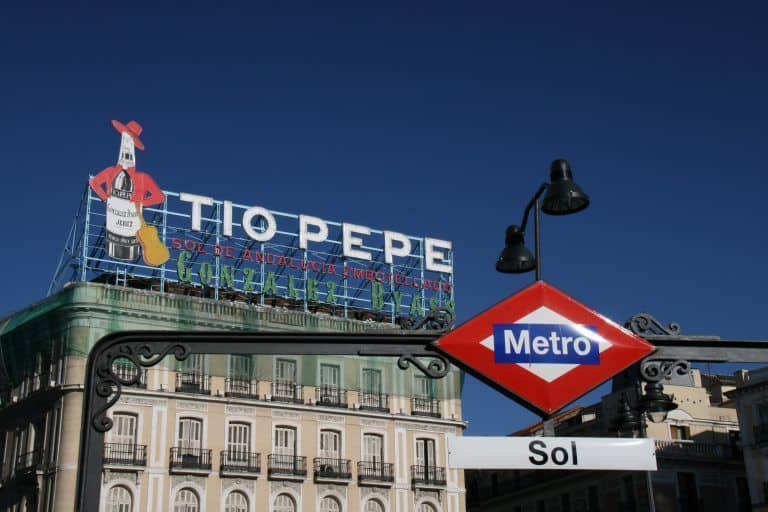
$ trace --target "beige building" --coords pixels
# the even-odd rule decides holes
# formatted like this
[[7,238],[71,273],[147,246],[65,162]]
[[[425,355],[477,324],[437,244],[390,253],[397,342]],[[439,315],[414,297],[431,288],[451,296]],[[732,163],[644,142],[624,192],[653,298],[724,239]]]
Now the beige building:
[[[171,358],[141,374],[140,385],[126,389],[109,414],[115,424],[105,439],[101,510],[109,512],[156,511],[191,512],[319,511],[326,512],[465,512],[464,472],[446,469],[446,435],[461,435],[466,426],[461,414],[461,373],[453,368],[445,379],[429,380],[415,370],[399,370],[395,358],[255,356],[194,356],[180,364]],[[0,412],[0,511],[72,511],[74,507],[86,356],[94,343],[108,333],[125,330],[237,330],[366,332],[398,329],[394,325],[229,301],[215,300],[92,283],[78,283],[0,322],[2,408]],[[119,367],[122,372],[136,372],[133,367]]]
[[736,377],[736,389],[730,391],[726,394],[733,400],[737,409],[742,436],[742,442],[744,458],[753,510],[760,511],[768,511],[768,367],[756,370],[737,372]]
[[[664,382],[664,392],[672,395],[679,408],[670,412],[663,423],[647,423],[647,436],[655,439],[658,471],[650,472],[616,471],[467,471],[468,510],[487,512],[503,511],[516,512],[666,512],[749,511],[749,498],[739,439],[739,425],[734,405],[724,393],[734,388],[734,379],[729,376],[703,375],[696,368],[688,374]],[[556,436],[607,437],[619,435],[618,421],[621,397],[626,396],[634,404],[637,396],[635,384],[627,372],[614,378],[613,391],[598,403],[587,407],[575,407],[555,417]],[[510,435],[521,436],[543,435],[543,425],[539,423]]]

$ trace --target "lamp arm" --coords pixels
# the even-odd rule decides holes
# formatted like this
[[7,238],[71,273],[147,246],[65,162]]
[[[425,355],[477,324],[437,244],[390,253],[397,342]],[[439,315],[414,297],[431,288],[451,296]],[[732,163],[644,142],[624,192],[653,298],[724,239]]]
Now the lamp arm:
[[536,202],[547,188],[548,188],[549,184],[544,182],[538,189],[526,207],[521,224],[521,229],[524,233],[526,229],[527,223],[531,209],[532,209]]

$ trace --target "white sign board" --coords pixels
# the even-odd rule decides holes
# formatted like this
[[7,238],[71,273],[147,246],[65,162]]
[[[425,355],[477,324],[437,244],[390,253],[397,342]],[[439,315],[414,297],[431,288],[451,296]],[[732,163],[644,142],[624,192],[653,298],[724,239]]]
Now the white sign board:
[[654,439],[552,437],[466,437],[448,436],[448,466],[452,469],[557,469],[582,470],[657,470]]

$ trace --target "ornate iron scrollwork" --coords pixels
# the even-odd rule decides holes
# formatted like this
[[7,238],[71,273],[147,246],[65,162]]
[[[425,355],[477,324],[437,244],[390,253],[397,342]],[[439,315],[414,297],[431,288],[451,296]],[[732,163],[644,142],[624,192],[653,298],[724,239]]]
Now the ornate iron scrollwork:
[[[140,369],[154,366],[171,353],[180,361],[186,360],[190,353],[189,347],[180,343],[170,343],[161,350],[154,350],[148,343],[139,343],[137,344],[119,344],[101,354],[96,364],[96,381],[94,385],[95,394],[107,400],[105,405],[93,412],[92,422],[93,428],[102,433],[110,430],[114,422],[105,414],[119,399],[122,393],[122,387],[137,384],[141,376]],[[126,372],[115,373],[115,363],[124,360],[136,367],[136,372]]]
[[645,381],[652,382],[660,382],[669,378],[674,374],[681,376],[688,374],[691,370],[691,364],[685,360],[665,360],[648,358],[642,361],[640,367],[641,376]]
[[642,336],[679,336],[681,332],[680,324],[672,322],[665,326],[653,316],[647,313],[640,313],[633,316],[625,323],[625,327],[637,335]]
[[426,365],[415,356],[412,354],[402,354],[397,361],[398,366],[403,370],[406,370],[412,364],[427,376],[435,379],[444,377],[448,374],[450,367],[448,362],[444,357],[436,355],[434,356],[430,356],[430,361]]
[[424,317],[417,321],[409,318],[403,323],[403,328],[407,330],[415,330],[424,329],[442,332],[450,330],[454,324],[455,316],[453,309],[446,306],[432,307]]

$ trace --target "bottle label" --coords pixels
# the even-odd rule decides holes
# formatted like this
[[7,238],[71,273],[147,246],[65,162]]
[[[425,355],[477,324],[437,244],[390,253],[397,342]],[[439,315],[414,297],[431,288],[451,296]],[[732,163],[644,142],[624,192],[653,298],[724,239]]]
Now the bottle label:
[[130,238],[135,237],[141,226],[141,222],[139,218],[139,213],[136,204],[132,201],[111,196],[107,198],[106,207],[107,212],[106,219],[106,225],[108,232],[121,237]]

